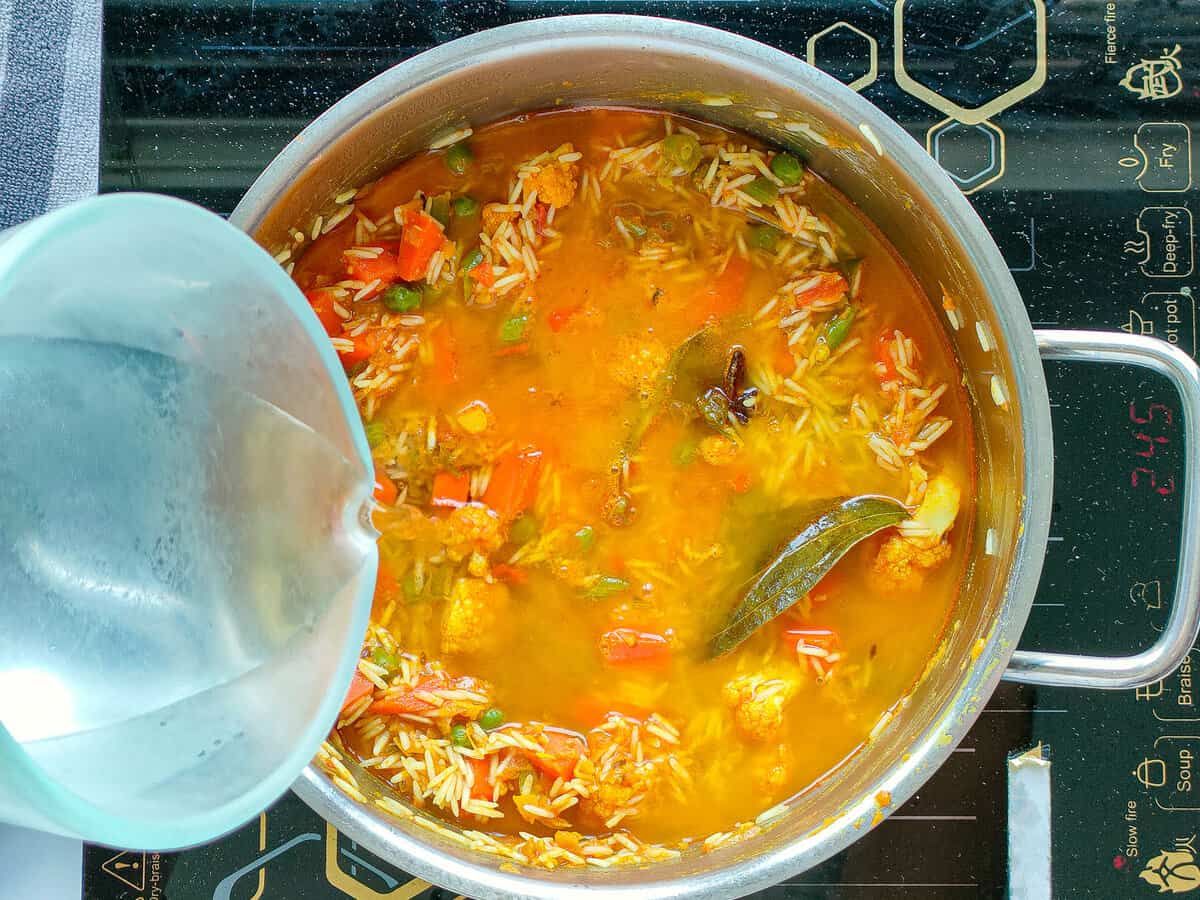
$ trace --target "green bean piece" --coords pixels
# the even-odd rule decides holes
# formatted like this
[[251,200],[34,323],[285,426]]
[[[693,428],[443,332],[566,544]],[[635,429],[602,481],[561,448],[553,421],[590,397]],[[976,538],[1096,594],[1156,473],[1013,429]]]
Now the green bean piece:
[[773,158],[770,164],[771,172],[786,186],[794,186],[799,184],[804,174],[804,167],[798,158],[788,153],[780,153]]
[[699,442],[694,436],[688,436],[677,443],[673,449],[672,454],[672,461],[674,465],[681,468],[689,465],[693,463],[698,453],[698,448]]
[[367,439],[369,447],[373,449],[383,442],[386,438],[386,428],[383,422],[376,421],[372,421],[364,424],[364,429]]
[[699,141],[695,136],[683,133],[675,133],[664,138],[662,148],[662,156],[669,163],[671,168],[682,169],[684,173],[689,173],[695,170],[701,161],[701,149]]
[[507,344],[515,344],[521,342],[525,336],[529,320],[527,315],[519,314],[506,318],[500,328],[500,340]]
[[454,175],[464,175],[474,159],[474,155],[469,145],[465,142],[459,142],[449,147],[446,152],[445,159],[447,167]]
[[751,247],[771,252],[775,252],[782,234],[780,230],[769,225],[760,225],[749,228],[749,243]]
[[448,195],[440,195],[435,197],[431,200],[429,214],[445,228],[449,224],[450,218],[450,200]]
[[410,312],[422,306],[422,293],[421,288],[406,284],[397,284],[387,289],[383,294],[381,299],[385,307],[396,312]]
[[460,270],[464,275],[476,266],[483,261],[483,254],[481,249],[476,247],[469,252],[463,260]]
[[845,309],[829,320],[824,329],[823,335],[826,343],[830,350],[834,350],[843,343],[848,334],[855,317],[856,311],[854,306],[848,305]]
[[583,592],[586,597],[598,599],[606,598],[630,589],[630,582],[620,577],[604,575],[593,576]]
[[574,534],[583,553],[588,553],[593,549],[595,542],[595,530],[589,525],[581,528]]
[[741,190],[750,197],[765,205],[773,205],[778,196],[778,188],[774,182],[764,176],[760,176],[742,187]]
[[372,661],[390,672],[398,667],[398,661],[394,654],[391,653],[381,646],[377,646],[372,653]]

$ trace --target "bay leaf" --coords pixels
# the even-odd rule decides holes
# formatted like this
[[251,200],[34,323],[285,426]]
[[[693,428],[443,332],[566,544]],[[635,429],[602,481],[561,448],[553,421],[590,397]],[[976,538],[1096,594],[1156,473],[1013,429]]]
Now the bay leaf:
[[831,502],[794,536],[776,557],[764,567],[724,626],[709,643],[709,657],[717,657],[735,648],[760,628],[803,598],[853,546],[884,528],[898,524],[909,516],[909,511],[894,499],[871,494],[849,498],[839,498]]

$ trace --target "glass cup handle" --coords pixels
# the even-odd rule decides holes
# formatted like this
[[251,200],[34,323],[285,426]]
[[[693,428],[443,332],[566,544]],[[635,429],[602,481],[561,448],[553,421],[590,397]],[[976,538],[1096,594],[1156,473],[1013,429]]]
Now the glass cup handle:
[[1145,367],[1166,376],[1180,393],[1184,421],[1186,458],[1184,480],[1183,513],[1175,593],[1163,632],[1152,645],[1134,655],[1109,657],[1017,650],[1003,676],[1007,680],[1034,684],[1104,689],[1128,689],[1153,683],[1172,673],[1189,653],[1200,632],[1200,369],[1188,354],[1159,339],[1113,332],[1064,330],[1038,330],[1034,333],[1042,358],[1074,362],[1107,362]]

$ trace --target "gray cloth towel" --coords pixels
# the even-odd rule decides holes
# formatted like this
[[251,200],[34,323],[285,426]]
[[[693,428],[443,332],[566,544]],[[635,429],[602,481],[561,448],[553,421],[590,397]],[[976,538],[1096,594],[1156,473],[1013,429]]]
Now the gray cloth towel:
[[0,228],[8,227],[98,190],[101,26],[101,0],[0,0]]

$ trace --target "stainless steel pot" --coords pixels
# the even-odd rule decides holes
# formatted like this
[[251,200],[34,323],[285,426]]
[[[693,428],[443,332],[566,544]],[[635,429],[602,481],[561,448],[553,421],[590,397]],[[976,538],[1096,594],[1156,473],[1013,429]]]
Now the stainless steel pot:
[[[1118,689],[1153,682],[1173,670],[1197,638],[1200,540],[1200,372],[1188,356],[1163,342],[1118,334],[1033,330],[1005,262],[977,216],[938,165],[894,121],[834,79],[782,52],[721,31],[673,21],[625,16],[582,16],[525,22],[466,37],[410,59],[368,82],[323,114],[282,151],[240,202],[231,219],[272,251],[287,242],[287,229],[331,208],[333,197],[348,186],[361,184],[456,129],[525,111],[562,105],[613,104],[667,109],[706,119],[799,151],[815,169],[852,199],[889,237],[934,302],[951,296],[958,311],[946,314],[947,328],[968,378],[980,459],[973,555],[952,628],[924,677],[865,748],[831,777],[799,798],[778,824],[752,840],[640,869],[501,872],[497,859],[473,852],[426,829],[353,802],[311,766],[294,787],[302,798],[348,836],[414,874],[472,897],[720,897],[741,895],[809,868],[848,845],[871,825],[877,791],[890,791],[894,808],[916,791],[958,744],[1002,677],[1030,683]],[[1171,378],[1181,393],[1188,449],[1182,541],[1175,602],[1163,633],[1154,646],[1130,658],[1108,658],[1014,651],[1032,604],[1045,550],[1051,505],[1053,446],[1041,357],[1145,365]]]

